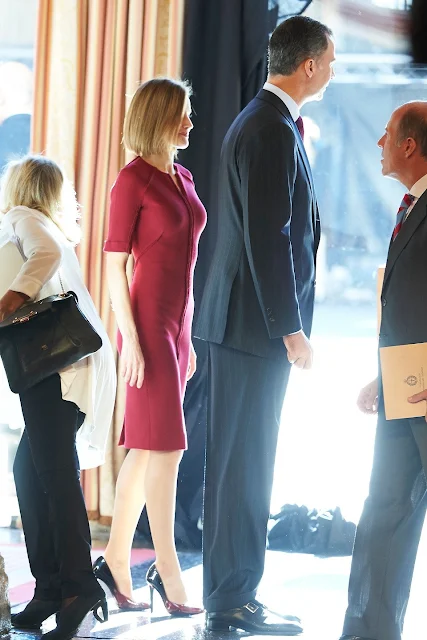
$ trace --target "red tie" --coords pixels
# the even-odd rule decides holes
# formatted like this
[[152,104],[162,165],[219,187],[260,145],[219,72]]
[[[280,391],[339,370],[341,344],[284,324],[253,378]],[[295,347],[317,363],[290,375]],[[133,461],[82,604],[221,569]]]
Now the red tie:
[[304,142],[304,125],[303,120],[301,116],[299,116],[295,123],[298,129],[302,139]]
[[403,198],[397,214],[396,223],[393,231],[392,240],[394,241],[400,231],[402,225],[405,220],[405,216],[409,208],[413,202],[416,197],[410,194],[405,194]]

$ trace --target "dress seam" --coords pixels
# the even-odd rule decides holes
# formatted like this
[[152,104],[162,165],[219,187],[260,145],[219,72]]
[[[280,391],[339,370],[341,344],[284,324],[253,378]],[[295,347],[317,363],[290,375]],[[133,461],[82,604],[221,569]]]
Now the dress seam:
[[193,252],[192,248],[194,237],[194,214],[190,204],[187,198],[187,194],[184,188],[181,194],[190,215],[190,222],[189,241],[187,257],[185,288],[186,296],[180,320],[180,326],[176,344],[176,351],[178,360],[179,362],[180,348],[180,344],[183,333],[183,328],[186,312],[188,308],[189,298],[190,293],[189,289],[191,265]]
[[133,222],[130,231],[127,241],[128,253],[131,253],[132,249],[132,240],[139,215],[144,206],[144,202],[147,191],[152,181],[154,173],[153,169],[142,194],[141,201],[139,206],[135,213]]

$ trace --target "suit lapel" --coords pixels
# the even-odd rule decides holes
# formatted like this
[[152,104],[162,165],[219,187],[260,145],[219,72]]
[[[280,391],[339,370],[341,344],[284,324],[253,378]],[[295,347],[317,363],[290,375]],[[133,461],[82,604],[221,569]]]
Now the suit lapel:
[[385,286],[396,261],[403,250],[406,246],[418,227],[425,218],[427,214],[427,190],[418,200],[403,225],[395,240],[390,243],[385,272],[384,277],[384,282],[383,287]]

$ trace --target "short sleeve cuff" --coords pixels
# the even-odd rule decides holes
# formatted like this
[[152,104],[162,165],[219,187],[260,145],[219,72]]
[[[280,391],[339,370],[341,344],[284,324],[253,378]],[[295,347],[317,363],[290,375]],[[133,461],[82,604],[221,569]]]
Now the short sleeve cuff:
[[119,241],[107,240],[104,244],[104,252],[121,252],[131,254],[131,248],[129,244],[123,241]]

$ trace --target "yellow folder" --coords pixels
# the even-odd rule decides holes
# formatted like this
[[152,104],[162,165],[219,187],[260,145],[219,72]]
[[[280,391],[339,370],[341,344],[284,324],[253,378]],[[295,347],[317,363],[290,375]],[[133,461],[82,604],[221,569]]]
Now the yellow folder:
[[419,343],[380,348],[380,355],[386,420],[426,416],[427,408],[425,400],[414,404],[409,403],[407,398],[424,390],[427,385],[427,343]]

